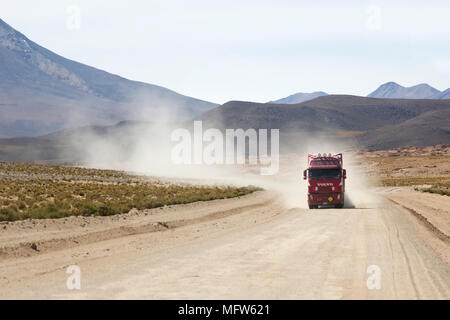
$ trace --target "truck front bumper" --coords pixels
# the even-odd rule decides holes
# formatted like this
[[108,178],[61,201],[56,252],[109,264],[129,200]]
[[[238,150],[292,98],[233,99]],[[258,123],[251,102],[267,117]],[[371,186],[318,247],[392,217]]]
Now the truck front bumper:
[[308,205],[334,205],[343,204],[344,202],[344,194],[342,193],[312,193],[308,194]]

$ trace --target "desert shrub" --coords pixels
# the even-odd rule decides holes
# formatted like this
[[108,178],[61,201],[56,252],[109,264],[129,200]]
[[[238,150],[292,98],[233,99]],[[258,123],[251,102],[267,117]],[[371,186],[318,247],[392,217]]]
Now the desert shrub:
[[14,221],[19,219],[20,218],[18,213],[10,209],[6,208],[2,208],[1,210],[0,208],[0,221]]
[[101,216],[108,216],[118,214],[120,213],[120,210],[116,207],[109,203],[108,203],[100,206],[99,206],[98,210],[98,214]]
[[98,209],[97,206],[90,202],[82,204],[82,205],[78,212],[80,215],[87,216],[95,215],[98,213]]
[[18,212],[19,210],[16,204],[10,204],[9,209],[15,212]]
[[18,204],[18,208],[21,210],[23,210],[27,208],[27,206],[25,202],[24,201],[20,201]]
[[450,191],[449,189],[445,189],[437,187],[433,187],[429,188],[415,188],[416,191],[420,191],[425,192],[437,194],[444,196],[450,196]]
[[30,218],[38,219],[55,218],[60,218],[69,216],[69,213],[65,210],[62,209],[55,206],[49,206],[47,207],[39,207],[32,210],[29,215]]

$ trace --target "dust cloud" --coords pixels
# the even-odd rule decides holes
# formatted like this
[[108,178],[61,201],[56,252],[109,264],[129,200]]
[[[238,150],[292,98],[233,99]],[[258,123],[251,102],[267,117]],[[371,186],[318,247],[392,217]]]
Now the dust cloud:
[[[260,175],[260,165],[238,165],[174,164],[171,158],[171,152],[176,142],[171,140],[171,133],[178,128],[186,128],[192,133],[193,121],[181,122],[172,119],[170,110],[164,108],[152,109],[153,117],[148,112],[144,115],[141,107],[140,114],[134,114],[131,118],[155,119],[151,122],[129,121],[108,127],[88,128],[81,133],[70,137],[70,143],[75,150],[77,161],[81,164],[89,167],[120,170],[165,179],[171,182],[207,185],[257,186],[278,193],[287,208],[306,208],[307,183],[303,178],[303,171],[307,165],[307,153],[335,153],[342,152],[344,156],[344,167],[347,171],[346,190],[346,207],[371,207],[376,206],[378,200],[374,197],[369,182],[365,179],[364,174],[354,157],[351,144],[334,141],[325,135],[306,133],[285,134],[281,133],[280,144],[281,153],[279,163],[279,170],[276,174],[267,176]],[[225,128],[216,118],[214,125]],[[208,144],[204,141],[203,148]]]
[[[344,152],[344,167],[347,171],[346,190],[346,207],[351,208],[371,207],[376,206],[378,201],[369,183],[365,178],[362,168],[354,158],[352,150],[347,146],[324,140],[307,138],[296,140],[300,148],[291,153],[283,152],[280,156],[279,170],[276,174],[268,176],[260,175],[260,165],[216,165],[174,164],[171,159],[171,151],[175,143],[170,138],[173,130],[180,127],[180,123],[148,123],[131,122],[120,124],[105,130],[88,130],[72,141],[82,164],[90,167],[120,170],[155,177],[177,183],[184,183],[205,185],[258,186],[277,193],[284,201],[285,206],[289,208],[306,208],[307,183],[303,178],[303,171],[307,165],[307,153],[331,153]],[[183,126],[189,127],[190,123],[184,123]]]

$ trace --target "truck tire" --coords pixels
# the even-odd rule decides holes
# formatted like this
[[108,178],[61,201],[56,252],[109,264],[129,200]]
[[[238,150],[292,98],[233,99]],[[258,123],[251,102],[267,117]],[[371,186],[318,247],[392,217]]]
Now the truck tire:
[[313,205],[309,205],[309,209],[315,209],[315,206]]
[[336,206],[335,204],[335,208],[343,208],[344,204],[337,204]]

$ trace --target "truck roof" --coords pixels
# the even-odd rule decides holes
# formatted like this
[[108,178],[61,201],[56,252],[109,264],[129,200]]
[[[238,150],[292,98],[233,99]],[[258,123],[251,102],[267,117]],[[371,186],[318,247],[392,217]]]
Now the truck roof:
[[325,169],[338,168],[342,168],[343,164],[343,160],[342,153],[334,154],[333,155],[329,154],[322,154],[318,153],[320,154],[308,154],[308,168],[313,169],[320,169],[318,168]]

